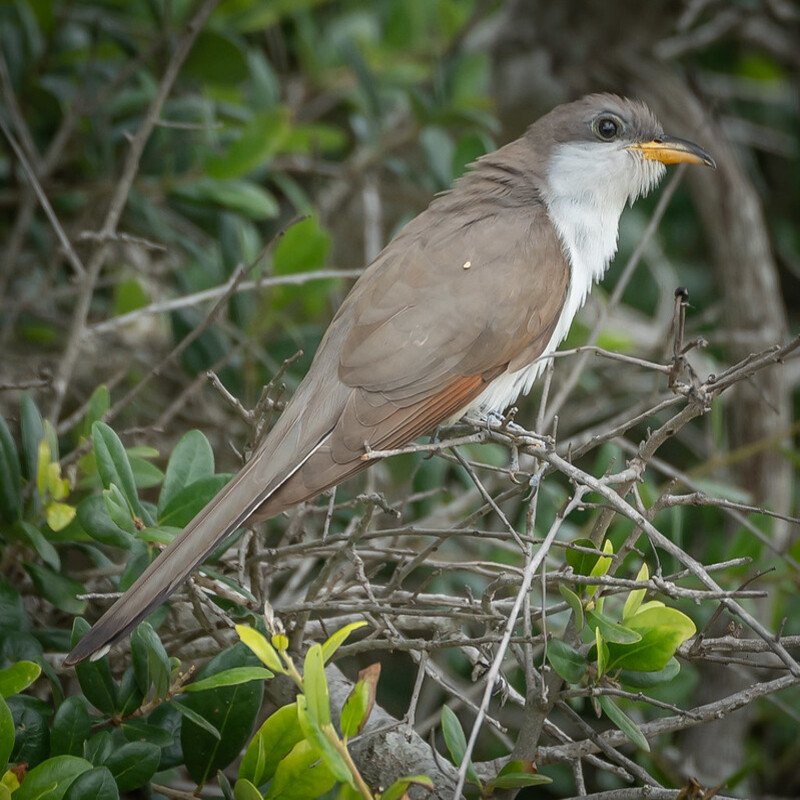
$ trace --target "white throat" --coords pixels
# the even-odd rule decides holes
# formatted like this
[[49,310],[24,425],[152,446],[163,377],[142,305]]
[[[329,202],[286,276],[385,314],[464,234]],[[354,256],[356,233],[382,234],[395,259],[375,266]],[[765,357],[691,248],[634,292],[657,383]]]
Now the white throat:
[[[561,241],[570,269],[570,278],[566,301],[551,338],[542,355],[551,354],[566,336],[577,312],[583,305],[593,284],[602,278],[617,250],[619,221],[626,203],[646,193],[655,186],[666,169],[656,161],[644,161],[615,144],[592,143],[588,144],[571,143],[562,145],[550,159],[547,175],[548,187],[543,193],[543,200]],[[497,377],[472,407],[499,412],[514,402],[521,393],[527,393],[546,363],[541,359],[523,369]]]

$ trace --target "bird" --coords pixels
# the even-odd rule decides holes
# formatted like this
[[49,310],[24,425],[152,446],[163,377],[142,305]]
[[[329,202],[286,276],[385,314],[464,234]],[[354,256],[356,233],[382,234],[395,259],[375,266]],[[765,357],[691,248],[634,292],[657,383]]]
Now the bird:
[[696,143],[665,134],[654,113],[641,101],[599,92],[558,106],[534,122],[521,137],[480,158],[389,242],[360,276],[331,321],[307,373],[278,420],[239,472],[196,516],[78,642],[63,662],[67,666],[101,655],[172,594],[225,539],[246,524],[263,521],[344,481],[374,463],[368,452],[399,448],[470,411],[483,416],[502,412],[533,385],[546,357],[560,344],[593,285],[602,278],[617,249],[619,219],[625,207],[654,189],[670,164],[689,163],[716,166],[712,157]]

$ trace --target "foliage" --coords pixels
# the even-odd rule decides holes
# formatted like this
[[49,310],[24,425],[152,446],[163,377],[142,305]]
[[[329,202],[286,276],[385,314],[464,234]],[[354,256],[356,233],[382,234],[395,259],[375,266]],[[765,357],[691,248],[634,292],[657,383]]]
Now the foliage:
[[[296,388],[350,280],[392,234],[479,157],[511,137],[500,119],[501,98],[518,83],[492,65],[512,48],[488,46],[511,3],[464,0],[225,0],[195,27],[203,2],[17,2],[0,5],[0,120],[20,150],[0,149],[0,259],[0,798],[114,798],[192,782],[203,797],[371,797],[393,800],[443,792],[463,764],[468,796],[573,797],[580,769],[590,790],[616,787],[629,759],[664,785],[680,787],[692,756],[680,734],[746,705],[754,723],[742,745],[757,755],[724,777],[747,794],[800,793],[795,774],[797,687],[775,649],[798,633],[796,520],[770,516],[744,467],[765,454],[796,467],[795,427],[743,447],[730,425],[736,403],[716,388],[732,374],[746,387],[777,371],[766,356],[732,370],[719,295],[703,245],[704,217],[683,186],[650,232],[655,197],[626,212],[620,232],[620,254],[563,347],[590,344],[640,360],[557,358],[551,392],[522,401],[515,420],[547,438],[507,422],[445,432],[439,450],[408,453],[375,465],[365,477],[219,547],[194,579],[107,656],[65,671],[60,659],[119,590],[123,591],[224,485]],[[669,67],[661,40],[653,49],[665,69],[689,75],[737,144],[770,212],[762,236],[780,256],[787,302],[796,295],[798,178],[796,111],[791,100],[793,32],[787,24],[783,51],[765,46],[780,11],[733,3],[728,10],[701,4],[655,16],[667,46],[685,53]],[[527,564],[550,528],[557,533],[506,643],[502,639]],[[726,689],[726,709],[704,704],[710,669],[749,670],[747,690]],[[499,657],[497,676],[474,750],[469,747],[479,690]],[[684,342],[671,334],[675,285],[691,289]],[[626,751],[612,770],[587,758],[598,729],[607,745]],[[567,58],[551,4],[553,30],[542,30],[554,69]],[[745,330],[772,328],[773,319],[754,300],[743,317]],[[531,727],[546,731],[520,758],[505,746]],[[610,294],[641,244],[645,253],[619,300]],[[552,104],[549,93],[527,93],[525,122]],[[674,130],[715,149],[702,130]],[[752,699],[779,692],[780,705]],[[588,494],[565,514],[578,489]],[[766,394],[758,413],[774,414]]]

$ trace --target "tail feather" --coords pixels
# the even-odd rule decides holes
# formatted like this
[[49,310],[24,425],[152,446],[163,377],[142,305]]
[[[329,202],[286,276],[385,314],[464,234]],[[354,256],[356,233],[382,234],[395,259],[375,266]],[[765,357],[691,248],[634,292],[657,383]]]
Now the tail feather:
[[214,497],[149,566],[125,594],[112,605],[77,644],[64,660],[64,666],[71,666],[105,649],[128,632],[182,584],[194,569],[216,549],[218,545],[237,529],[272,495],[294,475],[317,449],[319,443],[278,480],[269,480],[269,471],[261,462],[271,454],[261,449],[218,495]]

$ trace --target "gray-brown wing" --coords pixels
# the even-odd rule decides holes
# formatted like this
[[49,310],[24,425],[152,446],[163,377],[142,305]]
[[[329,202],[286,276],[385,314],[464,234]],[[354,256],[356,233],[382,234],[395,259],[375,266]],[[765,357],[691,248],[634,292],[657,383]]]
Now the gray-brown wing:
[[[489,382],[507,370],[516,371],[537,358],[549,343],[563,307],[570,273],[557,236],[540,204],[529,207],[464,218],[427,211],[418,217],[388,246],[346,300],[331,327],[336,343],[323,342],[318,358],[324,361],[338,348],[338,391],[348,387],[341,414],[321,447],[257,514],[265,518],[286,505],[311,497],[368,465],[362,458],[367,443],[372,450],[402,446],[459,413],[484,391]],[[327,382],[312,369],[307,380],[323,393]]]

